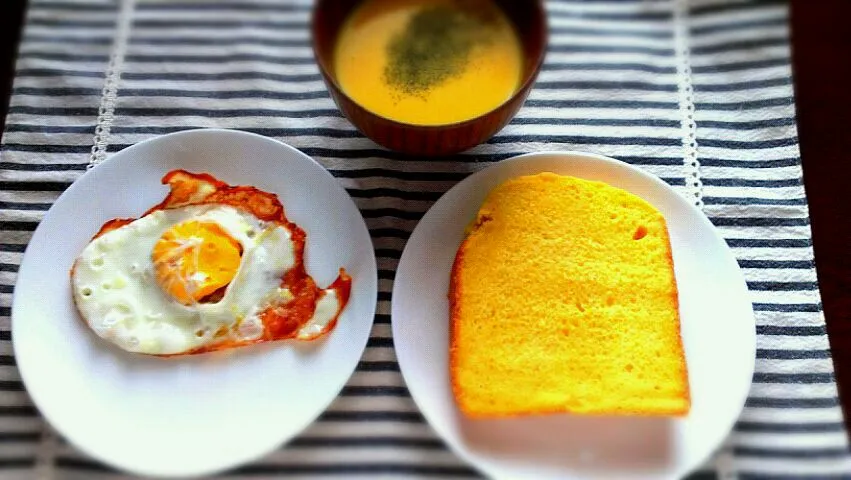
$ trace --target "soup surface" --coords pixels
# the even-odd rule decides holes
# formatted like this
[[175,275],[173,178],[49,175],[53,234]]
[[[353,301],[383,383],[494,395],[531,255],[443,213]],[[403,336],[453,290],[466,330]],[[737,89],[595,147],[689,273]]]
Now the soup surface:
[[334,58],[336,79],[344,92],[363,107],[381,116],[404,123],[423,125],[441,125],[469,120],[493,109],[509,99],[519,87],[523,65],[522,48],[516,31],[502,10],[491,0],[365,0],[348,18],[339,36]]

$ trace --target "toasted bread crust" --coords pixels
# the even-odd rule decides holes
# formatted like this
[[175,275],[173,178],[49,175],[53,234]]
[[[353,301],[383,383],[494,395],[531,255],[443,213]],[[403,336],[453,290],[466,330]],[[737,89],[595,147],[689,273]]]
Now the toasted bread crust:
[[458,367],[457,338],[458,320],[460,317],[461,297],[461,271],[467,242],[467,238],[465,238],[458,250],[455,257],[450,275],[449,298],[450,311],[449,334],[450,339],[449,352],[450,378],[453,393],[462,411],[469,415],[475,413],[467,410],[464,400],[463,391],[457,378]]

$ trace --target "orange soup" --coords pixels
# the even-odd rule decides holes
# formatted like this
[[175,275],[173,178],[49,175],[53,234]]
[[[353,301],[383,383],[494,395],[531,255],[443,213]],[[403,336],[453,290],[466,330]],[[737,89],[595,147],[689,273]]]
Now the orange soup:
[[361,106],[379,115],[399,122],[420,125],[439,125],[460,122],[474,118],[492,110],[509,99],[520,86],[523,64],[522,48],[516,31],[502,10],[491,0],[365,0],[348,18],[338,38],[334,60],[335,76],[343,91]]

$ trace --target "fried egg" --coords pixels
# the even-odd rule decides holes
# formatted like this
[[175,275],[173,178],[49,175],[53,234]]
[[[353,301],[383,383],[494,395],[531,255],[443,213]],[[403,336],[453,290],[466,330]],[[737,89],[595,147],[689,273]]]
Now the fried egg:
[[79,255],[72,270],[72,287],[75,303],[83,319],[97,335],[128,351],[156,355],[192,354],[288,338],[310,340],[319,337],[331,329],[348,300],[352,280],[342,268],[337,280],[326,289],[320,289],[305,271],[303,259],[305,232],[286,219],[277,197],[250,187],[231,187],[208,175],[174,171],[162,179],[172,187],[169,197],[138,219],[119,219],[108,222]]

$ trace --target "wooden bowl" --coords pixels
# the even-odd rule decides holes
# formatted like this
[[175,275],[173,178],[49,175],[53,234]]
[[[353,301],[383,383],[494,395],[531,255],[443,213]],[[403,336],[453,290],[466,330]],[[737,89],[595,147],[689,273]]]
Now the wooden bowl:
[[316,0],[312,18],[312,36],[315,57],[330,94],[343,114],[366,136],[384,147],[407,154],[425,156],[440,156],[461,152],[486,141],[499,131],[513,118],[524,102],[536,78],[544,59],[548,37],[546,14],[542,0],[496,0],[513,23],[519,33],[524,52],[523,80],[519,88],[510,99],[489,112],[470,120],[442,125],[428,126],[408,124],[389,119],[365,109],[344,93],[336,79],[333,66],[336,41],[345,19],[362,0]]

